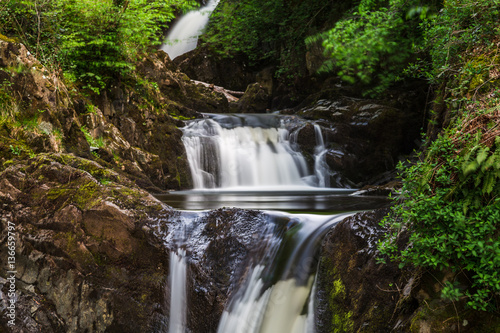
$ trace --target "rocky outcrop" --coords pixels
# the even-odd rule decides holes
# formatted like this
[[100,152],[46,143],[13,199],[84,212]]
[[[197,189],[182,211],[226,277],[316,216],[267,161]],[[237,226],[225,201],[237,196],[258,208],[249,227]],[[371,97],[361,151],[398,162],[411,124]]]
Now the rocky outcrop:
[[175,58],[174,62],[182,72],[186,73],[190,78],[201,81],[208,82],[233,90],[241,91],[245,91],[248,85],[256,81],[256,73],[244,63],[243,59],[233,59],[219,57],[211,52],[205,47],[199,47],[194,50]]
[[248,86],[244,94],[238,101],[231,103],[231,110],[236,113],[265,113],[269,111],[270,103],[270,97],[268,93],[264,87],[259,83],[253,83]]
[[[378,100],[359,99],[344,97],[339,97],[334,100],[320,99],[311,106],[300,108],[296,114],[308,119],[321,126],[321,130],[327,148],[326,161],[333,173],[331,182],[332,186],[344,186],[359,187],[369,184],[380,184],[391,180],[391,175],[383,175],[392,171],[402,156],[410,154],[417,146],[419,132],[422,122],[421,113],[417,107],[409,107],[412,101],[415,102],[415,98],[409,98],[403,102]],[[307,154],[312,155],[317,144],[315,130],[312,124],[298,129],[297,142]]]
[[89,98],[81,95],[75,87],[68,89],[57,72],[50,71],[44,67],[20,44],[0,40],[0,105],[2,109],[0,151],[0,162],[4,163],[14,158],[22,159],[43,152],[66,152],[97,161],[101,164],[118,172],[135,181],[139,186],[153,192],[190,187],[191,179],[179,128],[183,126],[183,120],[198,117],[200,112],[225,112],[228,108],[228,102],[224,95],[194,83],[174,65],[163,51],[146,56],[138,64],[133,77]]
[[[4,264],[0,269],[0,282],[3,302],[7,301],[7,281],[14,274],[16,281],[16,326],[11,327],[11,332],[155,332],[169,322],[162,308],[164,297],[164,285],[168,275],[168,258],[165,252],[157,243],[147,227],[146,222],[165,213],[165,207],[150,195],[136,187],[117,173],[88,160],[65,154],[49,155],[42,154],[23,163],[11,166],[0,174],[0,214],[1,218],[0,257],[7,258],[8,230],[15,233],[15,261],[11,270]],[[2,315],[0,322],[6,327],[6,317]],[[2,302],[2,310],[7,305]]]
[[[455,280],[460,272],[425,271],[407,267],[399,270],[397,263],[391,262],[386,258],[387,263],[380,265],[377,244],[386,231],[378,224],[388,211],[384,209],[375,211],[360,213],[346,219],[334,227],[325,237],[322,244],[318,272],[318,282],[317,293],[318,305],[316,311],[318,332],[469,332],[496,332],[500,326],[500,321],[495,315],[466,308],[464,300],[453,302],[440,298],[441,291],[445,282]],[[400,246],[404,246],[405,238],[402,237]]]
[[170,252],[183,248],[186,252],[189,272],[186,279],[188,306],[187,327],[190,332],[215,332],[223,310],[227,305],[228,298],[237,288],[254,260],[259,260],[266,252],[268,244],[263,240],[271,231],[279,232],[287,226],[288,220],[272,221],[264,213],[237,209],[221,209],[209,212],[194,213],[173,211],[139,188],[123,176],[92,161],[67,154],[40,154],[35,158],[10,166],[0,174],[0,257],[8,258],[9,231],[15,233],[15,260],[12,269],[3,264],[0,268],[0,328],[6,328],[9,317],[5,317],[9,288],[9,279],[14,276],[16,283],[16,325],[10,332],[164,332],[168,330],[171,288],[169,282]]

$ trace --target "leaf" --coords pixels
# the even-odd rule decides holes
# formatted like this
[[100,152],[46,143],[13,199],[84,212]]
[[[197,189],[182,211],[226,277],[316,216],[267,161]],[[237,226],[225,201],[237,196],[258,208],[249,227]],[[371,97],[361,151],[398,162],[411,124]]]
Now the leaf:
[[471,161],[473,162],[465,162],[462,166],[462,170],[464,175],[467,176],[472,173],[476,171],[479,167],[479,163],[475,160]]
[[486,175],[482,190],[486,193],[489,194],[492,192],[496,182],[496,175],[492,172],[491,172]]
[[476,158],[477,162],[479,165],[481,164],[487,159],[488,155],[489,148],[487,147],[480,149],[478,154]]

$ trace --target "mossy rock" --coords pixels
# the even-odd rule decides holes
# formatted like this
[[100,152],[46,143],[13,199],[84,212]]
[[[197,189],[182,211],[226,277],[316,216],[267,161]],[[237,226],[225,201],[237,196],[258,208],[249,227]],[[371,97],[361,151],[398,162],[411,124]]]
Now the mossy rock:
[[[3,221],[12,221],[16,226],[18,248],[23,250],[17,253],[18,285],[19,297],[17,305],[18,314],[26,314],[24,322],[18,323],[20,331],[45,332],[55,328],[60,331],[90,331],[129,332],[150,331],[150,327],[163,325],[166,318],[161,312],[151,316],[164,301],[164,282],[167,278],[168,257],[146,225],[150,218],[158,218],[167,214],[168,208],[125,178],[93,162],[68,154],[41,154],[35,158],[14,162],[0,174],[0,216]],[[37,308],[38,317],[34,318],[30,313],[33,308]],[[0,277],[6,277],[5,268],[0,268]],[[100,177],[106,177],[106,182],[99,181]],[[2,247],[0,255],[7,255]],[[39,299],[47,299],[42,304]]]

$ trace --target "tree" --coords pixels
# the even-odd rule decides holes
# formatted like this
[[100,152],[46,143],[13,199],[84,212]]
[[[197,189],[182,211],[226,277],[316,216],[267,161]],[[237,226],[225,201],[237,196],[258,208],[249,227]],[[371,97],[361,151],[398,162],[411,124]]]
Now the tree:
[[22,0],[8,0],[6,4],[0,8],[0,16],[5,22],[0,28],[5,34],[15,35],[40,58],[47,66],[62,67],[76,81],[80,82],[85,87],[97,92],[119,78],[134,69],[134,63],[143,52],[161,42],[162,31],[170,21],[174,19],[176,13],[192,8],[196,3],[192,0],[36,0],[32,1]]

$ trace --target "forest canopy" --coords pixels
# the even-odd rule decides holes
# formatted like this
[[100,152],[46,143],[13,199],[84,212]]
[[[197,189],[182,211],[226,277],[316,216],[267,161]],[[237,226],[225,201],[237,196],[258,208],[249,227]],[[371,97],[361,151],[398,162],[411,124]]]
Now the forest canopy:
[[195,1],[187,0],[8,0],[0,2],[0,33],[8,37],[14,37],[21,42],[46,66],[53,69],[63,69],[67,75],[75,81],[82,83],[83,87],[98,92],[115,80],[134,69],[134,63],[142,52],[161,42],[163,31],[176,15],[197,5]]

